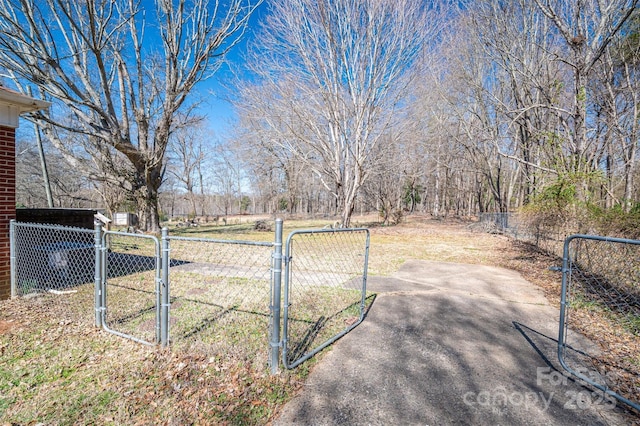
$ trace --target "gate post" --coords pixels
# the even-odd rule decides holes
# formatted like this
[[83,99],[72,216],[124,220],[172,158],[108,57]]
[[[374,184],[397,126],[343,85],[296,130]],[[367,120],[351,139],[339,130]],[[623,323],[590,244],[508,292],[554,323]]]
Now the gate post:
[[568,279],[570,271],[569,249],[569,245],[573,238],[571,235],[570,237],[566,238],[563,245],[563,258],[561,272],[562,270],[561,293],[560,315],[559,320],[558,345],[557,349],[559,362],[564,366],[565,335],[566,319],[567,292],[568,286]]
[[94,221],[94,242],[95,260],[94,283],[94,297],[95,319],[95,327],[102,327],[102,310],[103,306],[102,301],[103,300],[102,295],[102,274],[103,270],[102,265],[102,233],[102,225],[100,221]]
[[9,233],[10,257],[10,296],[13,300],[17,295],[16,270],[16,245],[15,222],[15,218],[10,221]]
[[169,259],[169,251],[168,229],[166,227],[162,228],[161,241],[161,301],[160,324],[160,339],[161,345],[167,347],[169,340],[169,308],[170,304],[169,285],[169,268],[170,264]]
[[281,218],[275,220],[275,238],[273,258],[273,276],[271,306],[270,305],[271,312],[272,330],[270,343],[271,351],[270,358],[271,374],[278,374],[279,366],[280,330],[280,326],[281,320],[280,316],[281,308],[281,293],[282,271],[282,246],[283,222]]

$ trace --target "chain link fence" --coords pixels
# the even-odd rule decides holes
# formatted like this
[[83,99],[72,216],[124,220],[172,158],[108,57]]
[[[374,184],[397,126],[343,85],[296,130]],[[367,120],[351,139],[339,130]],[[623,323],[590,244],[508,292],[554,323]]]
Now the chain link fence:
[[289,368],[293,368],[306,360],[339,338],[357,325],[363,320],[367,307],[366,283],[369,241],[369,231],[364,229],[299,231],[291,233],[286,244],[285,258],[287,265],[284,298],[284,322],[283,363]]
[[187,345],[191,350],[224,351],[227,355],[242,358],[248,353],[265,353],[257,358],[267,360],[269,329],[270,324],[271,264],[274,242],[219,240],[170,236],[168,240],[169,258],[170,315],[169,334],[172,345]]
[[479,215],[479,223],[481,228],[486,232],[503,234],[511,237],[517,240],[532,244],[541,249],[561,257],[564,242],[568,235],[565,224],[561,221],[556,221],[556,224],[543,220],[527,220],[521,214],[509,212],[510,213],[483,213]]
[[90,324],[92,320],[94,308],[95,250],[95,231],[88,229],[59,226],[11,222],[10,228],[11,250],[11,289],[12,297],[23,297],[32,301],[34,307],[46,311],[48,315],[59,319],[60,323],[76,322]]
[[[34,225],[11,222],[12,293],[14,297],[34,298],[51,315],[63,322],[75,321],[90,327],[91,322],[109,332],[145,344],[170,344],[185,350],[225,355],[244,363],[248,360],[271,365],[272,373],[277,371],[282,348],[286,367],[293,368],[356,326],[364,317],[366,305],[366,273],[368,256],[369,234],[366,229],[301,231],[292,233],[287,243],[287,256],[282,255],[282,221],[277,220],[273,242],[225,240],[172,236],[164,229],[161,240],[153,236],[102,230],[98,223],[94,230],[48,225]],[[285,262],[285,287],[281,286],[283,258]],[[284,310],[281,301],[284,294]]]
[[640,272],[640,241],[588,235],[572,235],[566,230],[579,227],[559,217],[532,217],[527,220],[519,213],[487,213],[481,215],[479,224],[485,231],[505,234],[524,242],[528,243],[563,260],[560,321],[558,344],[558,360],[567,371],[602,391],[607,398],[614,398],[640,410],[640,381],[638,377],[638,367],[640,363]]
[[[562,291],[558,356],[561,363],[567,370],[613,397],[640,410],[640,379],[637,374],[637,367],[640,363],[640,346],[638,342],[640,331],[640,241],[573,234],[564,243]],[[585,329],[599,323],[598,338],[596,345],[587,344],[581,336]]]

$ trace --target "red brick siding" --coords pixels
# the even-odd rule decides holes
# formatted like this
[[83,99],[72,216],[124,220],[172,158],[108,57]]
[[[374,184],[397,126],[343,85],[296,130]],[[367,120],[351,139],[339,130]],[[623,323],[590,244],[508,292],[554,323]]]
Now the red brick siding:
[[15,182],[15,129],[7,127],[0,126],[0,301],[10,297],[10,256],[9,225],[10,221],[15,218],[16,211],[15,207],[16,203]]

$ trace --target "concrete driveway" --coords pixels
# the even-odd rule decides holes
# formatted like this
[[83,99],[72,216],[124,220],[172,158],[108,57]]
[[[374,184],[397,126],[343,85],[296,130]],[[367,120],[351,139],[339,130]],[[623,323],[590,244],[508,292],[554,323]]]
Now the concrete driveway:
[[558,310],[550,306],[540,291],[514,271],[493,267],[439,262],[409,261],[391,277],[370,277],[369,288],[379,293],[364,322],[334,345],[313,370],[303,389],[283,410],[275,425],[438,425],[461,424],[488,425],[612,425],[629,424],[633,419],[625,410],[561,374],[556,355]]

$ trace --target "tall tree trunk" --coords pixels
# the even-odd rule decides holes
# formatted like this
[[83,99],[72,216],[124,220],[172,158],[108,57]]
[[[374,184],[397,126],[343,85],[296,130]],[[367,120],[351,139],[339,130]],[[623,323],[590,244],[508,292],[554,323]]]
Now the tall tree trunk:
[[576,48],[575,58],[576,62],[574,73],[575,89],[574,132],[574,140],[572,156],[573,158],[572,171],[575,175],[574,178],[577,179],[576,188],[576,199],[579,203],[587,201],[588,191],[588,183],[589,165],[585,154],[586,134],[586,124],[587,94],[586,83],[587,77],[585,71],[584,61],[580,52],[579,48]]

